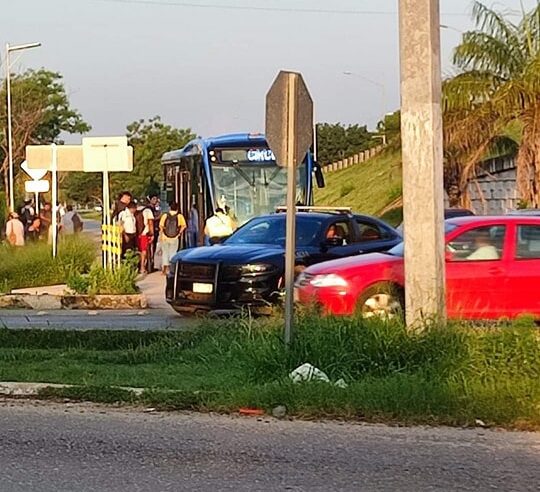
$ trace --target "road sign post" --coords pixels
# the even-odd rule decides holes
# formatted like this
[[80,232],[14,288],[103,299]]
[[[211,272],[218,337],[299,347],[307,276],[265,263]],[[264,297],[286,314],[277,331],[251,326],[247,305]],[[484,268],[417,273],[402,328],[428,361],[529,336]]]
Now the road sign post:
[[409,328],[418,328],[426,320],[445,320],[445,281],[442,124],[441,107],[440,23],[439,0],[400,0],[401,105],[401,129],[403,160],[403,197],[404,219],[406,317]]
[[286,344],[290,344],[293,336],[294,302],[294,292],[296,248],[296,168],[303,160],[313,142],[313,102],[301,74],[293,72],[281,71],[276,79],[267,95],[266,102],[266,137],[279,165],[287,168],[287,199],[285,271],[285,328],[284,339]]
[[83,168],[85,172],[101,172],[103,179],[103,216],[102,233],[103,243],[102,252],[103,266],[112,268],[120,263],[120,255],[117,250],[113,245],[115,238],[112,226],[109,172],[121,172],[132,171],[133,167],[133,148],[128,145],[127,137],[87,137],[82,140],[83,158]]

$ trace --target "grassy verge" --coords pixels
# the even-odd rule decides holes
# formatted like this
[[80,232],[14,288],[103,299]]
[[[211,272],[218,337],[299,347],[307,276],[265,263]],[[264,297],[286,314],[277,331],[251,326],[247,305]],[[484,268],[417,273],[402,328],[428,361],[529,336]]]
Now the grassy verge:
[[[228,322],[205,326],[188,333],[14,331],[0,330],[0,380],[49,382],[76,384],[75,388],[45,391],[43,396],[57,396],[108,402],[115,401],[140,402],[161,408],[230,411],[246,406],[268,409],[285,404],[290,414],[306,417],[332,417],[408,423],[472,424],[479,418],[488,424],[517,428],[540,428],[540,341],[537,330],[527,324],[478,330],[457,326],[441,329],[430,329],[421,334],[407,333],[403,326],[358,320],[304,318],[299,321],[296,339],[289,350],[282,345],[280,327],[274,322]],[[349,386],[344,390],[326,382],[294,384],[287,378],[290,371],[306,361],[325,371],[333,381],[343,377]],[[118,386],[144,387],[148,389],[138,398]]]
[[62,239],[59,244],[57,259],[52,258],[50,246],[41,242],[33,244],[31,243],[21,248],[13,248],[6,245],[0,245],[0,292],[8,292],[12,289],[44,286],[65,283],[71,272],[82,272],[87,271],[92,263],[96,260],[97,252],[96,245],[83,237],[70,236]]
[[322,206],[350,206],[354,211],[377,215],[389,204],[401,195],[402,178],[401,171],[401,156],[399,150],[389,148],[383,153],[364,163],[353,166],[346,169],[325,174],[326,187],[320,190],[316,189],[315,204]]

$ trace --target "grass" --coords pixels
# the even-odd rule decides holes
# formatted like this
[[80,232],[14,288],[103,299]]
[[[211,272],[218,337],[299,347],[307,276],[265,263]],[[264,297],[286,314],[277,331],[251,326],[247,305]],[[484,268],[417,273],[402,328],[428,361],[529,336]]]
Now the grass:
[[[466,326],[432,327],[421,333],[410,333],[399,323],[384,323],[357,319],[303,318],[298,321],[295,341],[289,349],[283,347],[280,324],[271,320],[254,322],[246,320],[206,324],[191,332],[155,333],[125,332],[69,332],[26,330],[16,331],[0,330],[0,380],[77,384],[74,388],[45,391],[43,397],[65,397],[107,402],[114,401],[140,402],[161,408],[230,411],[247,406],[270,410],[277,405],[285,405],[289,413],[305,417],[335,417],[387,422],[468,425],[480,419],[488,424],[513,428],[540,429],[540,338],[531,321],[489,329],[472,329]],[[290,371],[307,361],[325,371],[333,382],[342,377],[349,384],[345,390],[326,383],[293,384],[288,377]],[[139,397],[116,387],[140,387],[148,389]]]
[[15,248],[5,245],[0,245],[0,292],[8,292],[13,289],[44,286],[65,283],[70,273],[75,271],[82,272],[87,271],[96,259],[97,253],[96,246],[90,241],[82,237],[65,237],[60,241],[56,260],[52,256],[50,246],[41,242],[27,245],[21,248]]
[[364,163],[355,165],[346,169],[325,174],[326,188],[316,190],[315,203],[321,206],[350,206],[354,211],[375,215],[379,215],[384,208],[400,196],[402,179],[401,172],[401,158],[400,151],[389,147],[382,153]]

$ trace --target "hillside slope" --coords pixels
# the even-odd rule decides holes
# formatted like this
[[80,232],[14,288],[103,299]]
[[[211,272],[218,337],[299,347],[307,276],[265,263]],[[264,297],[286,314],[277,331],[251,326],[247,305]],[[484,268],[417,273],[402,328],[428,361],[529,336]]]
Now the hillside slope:
[[[381,216],[383,211],[391,204],[400,199],[402,187],[401,154],[399,150],[390,148],[365,163],[355,165],[346,169],[325,174],[326,185],[325,189],[316,189],[315,196],[315,204],[319,206],[347,206],[358,212]],[[388,214],[383,217],[391,223],[399,223],[401,212],[399,208]]]

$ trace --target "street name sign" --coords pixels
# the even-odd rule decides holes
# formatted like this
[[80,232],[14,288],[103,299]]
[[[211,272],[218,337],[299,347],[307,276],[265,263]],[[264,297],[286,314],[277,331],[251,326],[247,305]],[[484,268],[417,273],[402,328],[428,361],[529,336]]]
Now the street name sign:
[[[82,147],[79,145],[56,145],[56,171],[83,171]],[[35,170],[39,169],[49,171],[53,171],[53,149],[52,145],[28,145],[26,148],[26,160],[28,168]]]

